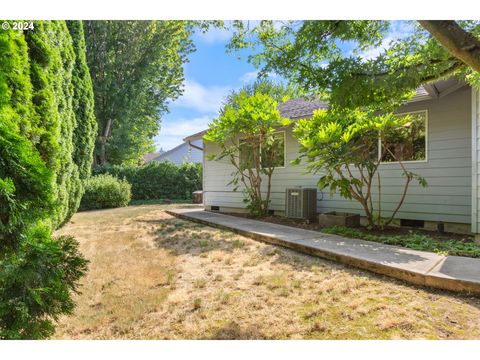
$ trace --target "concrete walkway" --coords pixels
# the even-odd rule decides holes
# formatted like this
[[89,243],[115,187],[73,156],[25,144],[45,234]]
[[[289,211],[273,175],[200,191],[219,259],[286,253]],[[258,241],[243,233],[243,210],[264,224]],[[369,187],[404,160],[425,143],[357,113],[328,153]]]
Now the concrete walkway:
[[349,238],[286,226],[195,209],[173,209],[166,212],[172,215],[184,219],[219,228],[227,229],[254,239],[286,247],[304,253],[336,261],[381,274],[404,280],[411,283],[459,292],[470,293],[480,295],[480,259],[455,256],[443,256],[428,252],[415,250],[373,242]]

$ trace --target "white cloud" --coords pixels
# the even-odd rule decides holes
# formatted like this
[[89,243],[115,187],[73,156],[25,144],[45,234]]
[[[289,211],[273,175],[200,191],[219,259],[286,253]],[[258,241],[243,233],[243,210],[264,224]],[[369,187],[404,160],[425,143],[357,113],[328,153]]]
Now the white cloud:
[[360,53],[360,57],[365,60],[370,60],[374,59],[384,52],[388,48],[390,43],[393,39],[394,38],[389,37],[385,37],[379,47],[373,47]]
[[247,83],[254,82],[257,78],[259,73],[258,69],[257,71],[254,71],[248,72],[242,75],[239,79],[242,83]]
[[186,79],[183,95],[172,104],[172,106],[176,106],[190,108],[203,113],[207,112],[210,113],[218,113],[224,99],[232,89],[230,86],[205,86],[191,79]]
[[412,34],[413,28],[412,24],[410,22],[402,21],[393,21],[389,30],[382,42],[378,47],[373,47],[358,54],[365,60],[369,60],[373,59],[377,57],[390,47],[390,43],[395,40],[399,39],[403,39]]
[[168,150],[182,143],[184,138],[195,133],[199,132],[208,128],[208,123],[212,121],[212,116],[202,116],[191,119],[165,119],[162,123],[161,129],[159,135],[155,138],[155,142],[158,148],[163,148],[163,150]]
[[210,27],[208,31],[204,32],[199,32],[195,34],[195,39],[208,44],[226,43],[232,36],[233,34],[233,29],[223,29],[214,27]]
[[[231,39],[233,35],[236,30],[233,26],[232,21],[224,21],[225,28],[220,28],[212,26],[209,27],[208,31],[204,32],[199,31],[194,35],[194,39],[210,45],[212,44],[225,43]],[[244,20],[243,23],[246,28],[252,29],[255,27],[260,25],[261,20]],[[285,23],[282,21],[274,21],[273,25],[276,30],[280,30],[281,26]]]
[[[255,71],[247,72],[242,75],[239,79],[240,82],[244,84],[248,84],[256,81],[258,77],[260,71],[256,70]],[[271,80],[279,79],[279,75],[273,72],[269,72],[267,78]]]

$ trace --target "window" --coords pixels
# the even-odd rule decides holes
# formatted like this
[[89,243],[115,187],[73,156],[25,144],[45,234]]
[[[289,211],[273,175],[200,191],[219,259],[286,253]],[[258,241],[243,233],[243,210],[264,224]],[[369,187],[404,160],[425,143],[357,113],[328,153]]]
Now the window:
[[253,167],[254,154],[260,153],[260,160],[262,168],[275,167],[285,167],[285,131],[274,133],[274,141],[270,149],[261,149],[260,146],[252,149],[252,145],[243,140],[239,140],[239,145],[240,167],[243,169],[247,169]]
[[261,162],[263,168],[274,167],[285,167],[285,132],[279,132],[274,134],[274,141],[271,147],[268,151],[263,149],[261,153]]
[[254,163],[254,154],[258,154],[258,146],[255,146],[255,149],[252,149],[252,144],[250,144],[245,140],[240,140],[239,142],[239,146],[240,168],[243,169],[248,169],[253,167]]
[[421,161],[426,160],[427,124],[427,110],[419,111],[401,114],[397,115],[403,117],[408,115],[411,117],[411,121],[409,121],[386,138],[385,145],[386,149],[380,146],[379,155],[383,162],[406,161]]

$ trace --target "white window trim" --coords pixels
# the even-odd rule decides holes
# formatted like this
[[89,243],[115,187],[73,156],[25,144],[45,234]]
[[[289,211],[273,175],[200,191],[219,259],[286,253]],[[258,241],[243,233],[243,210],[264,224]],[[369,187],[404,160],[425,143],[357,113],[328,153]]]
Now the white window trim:
[[[286,130],[280,130],[273,133],[276,134],[283,133],[284,143],[284,166],[280,166],[273,168],[276,169],[283,169],[287,167],[287,158],[286,145],[287,141],[286,136]],[[246,137],[243,137],[238,139],[238,144],[240,147],[240,142]],[[261,161],[261,145],[260,147],[260,163]],[[240,156],[240,153],[239,154]]]
[[[397,115],[405,115],[419,113],[425,113],[426,116],[425,121],[425,159],[421,160],[405,160],[400,162],[405,163],[428,163],[428,156],[429,122],[429,116],[428,109],[424,109],[422,110],[410,111],[399,113],[394,114]],[[379,164],[384,165],[392,165],[399,164],[399,161],[383,161]],[[378,158],[381,158],[381,140],[379,137],[378,142]]]

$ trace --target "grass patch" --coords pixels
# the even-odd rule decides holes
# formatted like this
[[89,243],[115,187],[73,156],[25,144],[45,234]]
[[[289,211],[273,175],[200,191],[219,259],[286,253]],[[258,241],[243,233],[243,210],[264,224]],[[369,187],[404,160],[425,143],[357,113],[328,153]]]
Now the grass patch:
[[202,302],[200,298],[195,298],[193,302],[193,310],[197,310],[201,308],[201,306]]
[[[79,239],[82,251],[90,261],[89,272],[82,281],[81,294],[74,294],[77,306],[73,314],[59,319],[54,338],[59,339],[445,339],[480,339],[480,299],[473,298],[412,286],[343,265],[252,240],[233,233],[174,218],[163,211],[171,206],[152,205],[79,213],[57,233],[72,235]],[[245,263],[256,267],[245,267]]]
[[194,287],[200,289],[206,288],[205,287],[207,283],[207,280],[202,278],[200,279],[196,279],[194,282]]
[[449,255],[464,256],[476,258],[480,257],[480,246],[474,243],[464,242],[457,240],[448,240],[442,241],[436,240],[426,235],[416,233],[412,231],[405,235],[383,235],[369,234],[357,229],[338,226],[322,228],[322,232],[360,239],[392,245],[396,245],[417,250],[429,251],[444,255]]

